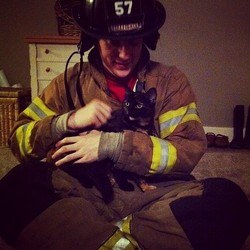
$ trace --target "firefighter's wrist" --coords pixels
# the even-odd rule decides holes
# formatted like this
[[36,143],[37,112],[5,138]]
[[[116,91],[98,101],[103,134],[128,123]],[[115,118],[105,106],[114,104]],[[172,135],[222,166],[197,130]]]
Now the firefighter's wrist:
[[73,133],[75,133],[78,131],[69,128],[68,125],[68,120],[71,114],[72,114],[72,110],[71,112],[66,113],[55,117],[53,118],[51,126],[52,132],[52,136],[55,142],[56,141],[60,140],[65,134]]
[[107,159],[107,158],[116,163],[120,156],[123,143],[124,139],[124,136],[122,132],[118,133],[112,133],[114,132],[109,133],[105,132],[102,132],[101,135],[98,151],[98,159],[100,160]]
[[69,112],[69,113],[67,121],[67,128],[70,130],[77,130],[77,125],[75,121],[75,114],[76,112],[74,111],[73,111]]

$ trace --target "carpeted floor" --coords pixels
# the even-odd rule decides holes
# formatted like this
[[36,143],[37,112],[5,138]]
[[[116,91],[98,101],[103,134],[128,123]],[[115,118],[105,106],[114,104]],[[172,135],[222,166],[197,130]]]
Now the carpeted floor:
[[228,148],[223,149],[217,148],[209,148],[198,164],[193,171],[193,175],[198,179],[202,179],[212,177],[223,177],[231,180],[238,184],[245,192],[250,201],[250,150],[236,150]]
[[12,153],[9,148],[5,147],[0,147],[0,180],[8,171],[19,163]]

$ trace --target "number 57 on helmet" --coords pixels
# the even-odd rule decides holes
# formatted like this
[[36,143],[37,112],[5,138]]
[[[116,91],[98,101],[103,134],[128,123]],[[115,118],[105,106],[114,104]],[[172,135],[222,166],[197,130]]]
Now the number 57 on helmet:
[[164,24],[166,16],[165,10],[163,6],[159,1],[153,0],[124,0],[120,1],[116,0],[82,0],[79,4],[74,6],[72,11],[73,17],[84,33],[93,38],[116,39],[132,39],[142,37],[146,37],[158,31],[160,27]]

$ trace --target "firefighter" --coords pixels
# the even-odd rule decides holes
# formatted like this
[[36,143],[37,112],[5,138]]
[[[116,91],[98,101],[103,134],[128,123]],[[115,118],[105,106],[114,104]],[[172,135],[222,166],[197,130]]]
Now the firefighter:
[[[7,242],[21,249],[157,249],[240,249],[248,233],[248,202],[240,187],[228,180],[220,178],[213,178],[200,181],[192,179],[190,174],[206,150],[206,139],[202,124],[197,110],[196,99],[186,75],[174,66],[168,66],[150,60],[149,50],[155,50],[159,36],[159,30],[165,21],[166,13],[162,3],[154,0],[84,0],[73,8],[72,13],[82,32],[79,48],[81,56],[89,49],[88,62],[79,62],[54,79],[45,89],[20,115],[13,129],[9,140],[12,151],[22,163],[11,171],[1,182],[1,199],[4,201],[1,206],[1,233]],[[170,176],[169,180],[156,183],[156,189],[145,192],[136,187],[134,191],[126,192],[114,185],[114,200],[106,204],[96,189],[83,187],[77,179],[63,170],[64,164],[87,163],[108,159],[113,161],[115,168],[145,176],[161,175]],[[156,136],[129,130],[122,132],[102,132],[97,129],[110,119],[112,111],[120,108],[127,88],[134,89],[137,83],[142,83],[145,91],[153,87],[157,89],[157,95],[154,121]],[[42,161],[52,148],[57,148],[52,155],[55,165]]]

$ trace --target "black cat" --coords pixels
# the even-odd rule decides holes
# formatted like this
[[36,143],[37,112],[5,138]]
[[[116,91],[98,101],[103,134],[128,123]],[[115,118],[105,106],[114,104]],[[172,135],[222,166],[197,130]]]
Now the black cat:
[[[155,88],[152,88],[147,91],[143,90],[142,84],[138,84],[135,92],[128,89],[126,91],[125,98],[122,105],[122,108],[113,112],[110,120],[99,129],[105,132],[121,132],[125,130],[131,130],[154,135],[154,113],[157,94]],[[133,191],[134,187],[132,183],[127,180],[131,179],[138,184],[137,185],[145,184],[143,179],[135,174],[125,172],[114,168],[113,163],[109,160],[103,160],[103,161],[85,164],[76,164],[64,166],[63,169],[80,181],[82,185],[88,188],[95,186],[102,194],[103,200],[107,203],[113,200],[113,193],[112,180],[114,180],[122,190],[129,191]]]
[[107,132],[120,132],[126,130],[140,131],[151,135],[155,134],[154,129],[154,114],[156,98],[157,94],[155,88],[152,88],[145,92],[137,88],[135,92],[128,89],[126,91],[125,98],[122,105],[122,108],[114,112],[113,113],[111,119],[106,124],[101,127],[101,130]]

